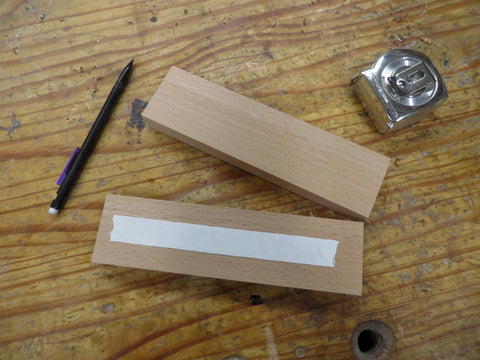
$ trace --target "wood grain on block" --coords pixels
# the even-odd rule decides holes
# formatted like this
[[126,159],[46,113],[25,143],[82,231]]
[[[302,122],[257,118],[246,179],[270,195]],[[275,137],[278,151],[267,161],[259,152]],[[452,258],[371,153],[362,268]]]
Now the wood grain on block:
[[[98,263],[217,278],[331,292],[360,295],[362,290],[363,240],[363,223],[359,222],[318,218],[313,217],[255,211],[150,199],[145,199],[108,194],[99,228],[92,261]],[[260,239],[258,244],[250,245],[258,247],[258,259],[251,255],[236,256],[196,251],[183,250],[171,247],[162,247],[163,237],[172,235],[158,231],[158,245],[144,239],[145,235],[153,232],[141,228],[145,221],[160,220],[168,222],[200,225],[204,227],[232,229],[247,233],[256,232],[271,234],[279,234],[279,241],[283,241],[282,237],[299,242],[305,237],[312,241],[335,241],[334,264],[315,265],[277,260],[265,260],[262,256],[262,245],[269,244],[275,257],[283,251]],[[119,223],[114,221],[114,217],[122,219],[123,225],[131,219],[129,234],[133,234],[131,241],[122,239],[118,234],[123,229],[113,229]],[[202,241],[193,234],[192,242]],[[190,235],[183,233],[184,237]]]
[[356,219],[367,219],[372,209],[390,161],[387,157],[229,90],[177,68],[172,67],[157,90],[143,113],[147,123],[150,127],[182,141],[324,206]]

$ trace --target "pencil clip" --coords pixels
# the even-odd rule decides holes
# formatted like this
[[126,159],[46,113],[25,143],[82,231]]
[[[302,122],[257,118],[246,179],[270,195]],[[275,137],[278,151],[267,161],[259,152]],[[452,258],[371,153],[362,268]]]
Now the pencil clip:
[[76,147],[76,148],[68,161],[61,174],[58,180],[57,181],[57,185],[61,185],[66,177],[71,166],[79,151],[80,151],[79,147]]

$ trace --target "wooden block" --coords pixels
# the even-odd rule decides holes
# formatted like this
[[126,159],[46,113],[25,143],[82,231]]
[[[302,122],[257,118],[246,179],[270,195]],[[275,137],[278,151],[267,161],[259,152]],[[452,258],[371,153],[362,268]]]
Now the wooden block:
[[[99,228],[92,261],[98,263],[217,278],[331,292],[360,295],[362,291],[363,240],[363,223],[357,222],[246,210],[159,200],[145,199],[108,194]],[[120,242],[112,235],[118,223],[114,218],[127,217],[123,219],[142,220],[149,219],[241,230],[335,240],[338,244],[336,250],[334,266],[318,266],[291,262],[267,260],[169,248]],[[137,240],[143,241],[142,229],[132,227],[138,230]],[[160,239],[169,235],[165,232],[158,232]],[[259,241],[258,248],[265,244]],[[280,249],[272,247],[272,252]]]
[[154,129],[171,136],[324,206],[356,219],[367,219],[372,209],[390,161],[389,158],[323,130],[179,69],[172,67],[154,95],[143,113],[147,124]]

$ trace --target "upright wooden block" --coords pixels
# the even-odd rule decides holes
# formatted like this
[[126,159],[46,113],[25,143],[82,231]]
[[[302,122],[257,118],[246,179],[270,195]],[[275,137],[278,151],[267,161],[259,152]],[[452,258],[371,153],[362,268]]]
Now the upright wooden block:
[[356,219],[367,219],[372,209],[390,161],[389,158],[323,130],[179,69],[172,67],[154,95],[143,113],[147,123],[150,127],[180,140],[324,206]]
[[[99,228],[92,261],[99,263],[226,279],[357,295],[361,295],[362,288],[363,242],[363,223],[357,222],[246,210],[159,200],[145,199],[114,195],[108,195],[106,201]],[[299,257],[300,261],[268,260],[257,258],[256,254],[239,256],[218,254],[218,250],[227,238],[216,238],[217,244],[210,253],[180,249],[176,245],[168,247],[162,244],[170,238],[179,243],[186,239],[196,245],[202,240],[196,231],[174,233],[156,227],[156,220],[173,223],[192,224],[206,228],[213,233],[216,228],[245,232],[246,235],[235,240],[238,245],[247,240],[250,232],[273,234],[273,241],[283,241],[280,237],[290,237],[296,247],[303,247],[308,251],[311,245],[302,244],[303,241],[318,242],[321,248],[324,241],[334,241],[337,245],[334,254],[334,265],[319,266],[303,263],[303,259]],[[260,235],[253,244],[248,245],[248,250],[260,253],[265,250],[273,256],[283,257],[290,250],[284,245],[272,246],[267,244]],[[153,220],[153,228],[145,230],[143,223],[150,226]],[[127,226],[128,234],[123,234]],[[122,223],[117,222],[120,216]],[[153,235],[153,239],[145,240]]]

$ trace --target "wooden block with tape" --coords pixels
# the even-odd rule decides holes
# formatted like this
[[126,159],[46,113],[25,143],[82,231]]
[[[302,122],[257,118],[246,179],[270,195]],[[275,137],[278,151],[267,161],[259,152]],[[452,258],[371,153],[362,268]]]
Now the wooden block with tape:
[[359,222],[264,212],[160,200],[145,199],[108,194],[97,235],[92,261],[98,263],[201,276],[355,295],[362,295],[363,238],[363,223]]
[[177,68],[172,67],[153,96],[143,113],[146,123],[153,128],[265,179],[326,207],[353,218],[365,220],[369,217],[390,161],[387,157],[288,115]]

